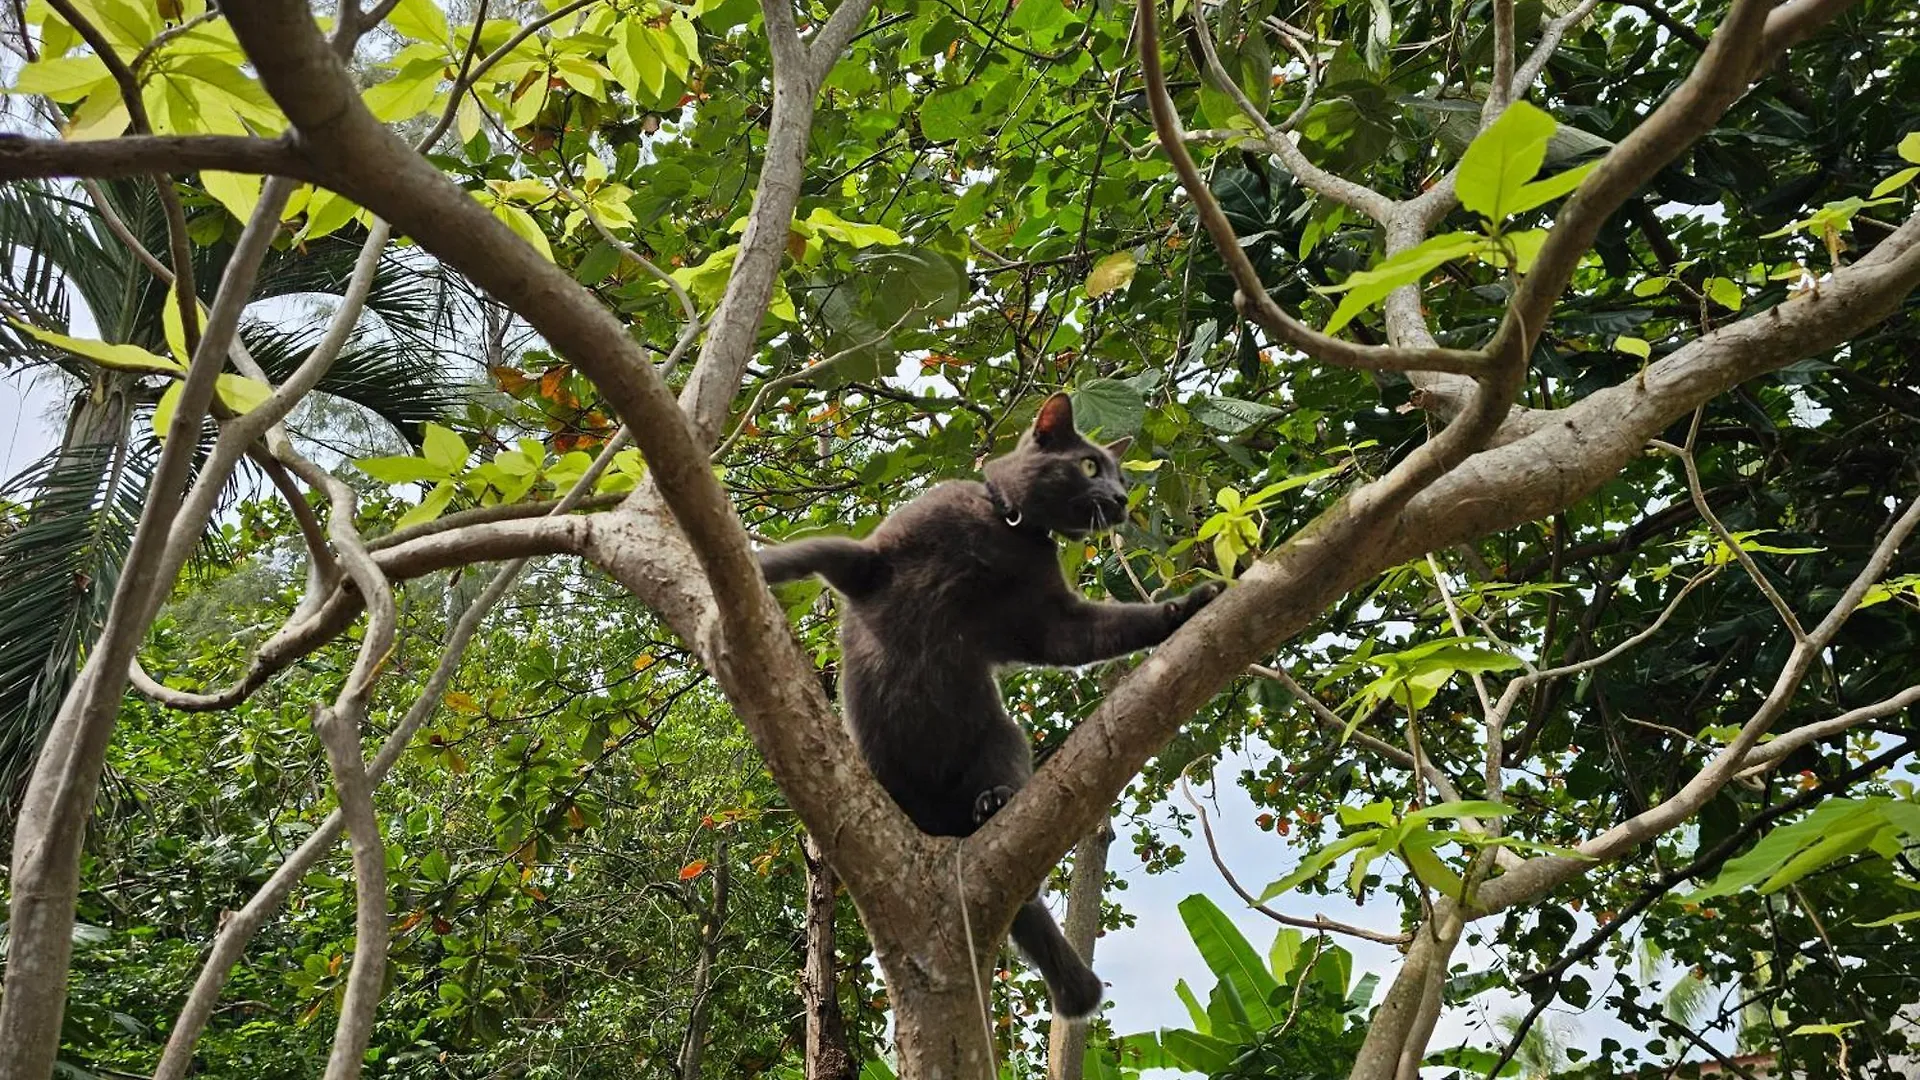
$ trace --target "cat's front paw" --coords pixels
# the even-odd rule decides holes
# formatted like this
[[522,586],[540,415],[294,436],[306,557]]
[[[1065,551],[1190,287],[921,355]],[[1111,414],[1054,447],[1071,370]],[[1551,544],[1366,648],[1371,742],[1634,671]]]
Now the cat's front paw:
[[1184,594],[1166,602],[1165,607],[1168,614],[1173,620],[1176,626],[1183,624],[1225,590],[1224,582],[1210,581],[1198,586]]

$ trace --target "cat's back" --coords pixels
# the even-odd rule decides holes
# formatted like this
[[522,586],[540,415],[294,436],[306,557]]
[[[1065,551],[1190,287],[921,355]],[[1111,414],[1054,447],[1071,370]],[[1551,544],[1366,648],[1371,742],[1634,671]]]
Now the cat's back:
[[949,480],[935,485],[893,511],[871,535],[870,543],[884,554],[912,554],[945,547],[956,540],[963,544],[983,538],[997,522],[984,484],[977,481]]
[[983,483],[957,480],[939,483],[892,512],[867,540],[888,567],[886,587],[853,606],[868,617],[894,624],[913,623],[923,633],[965,633],[981,613],[1010,594],[1030,592],[1035,586],[1032,577],[1055,567],[1051,540],[1016,534],[997,513]]

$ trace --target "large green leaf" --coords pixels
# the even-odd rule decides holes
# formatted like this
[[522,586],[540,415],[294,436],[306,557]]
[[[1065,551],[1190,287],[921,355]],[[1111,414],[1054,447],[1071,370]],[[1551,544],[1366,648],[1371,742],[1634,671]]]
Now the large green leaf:
[[1212,972],[1235,991],[1255,1031],[1267,1029],[1279,1021],[1280,1016],[1271,1002],[1279,989],[1279,984],[1253,947],[1214,902],[1203,894],[1193,894],[1182,900],[1178,908],[1191,938]]

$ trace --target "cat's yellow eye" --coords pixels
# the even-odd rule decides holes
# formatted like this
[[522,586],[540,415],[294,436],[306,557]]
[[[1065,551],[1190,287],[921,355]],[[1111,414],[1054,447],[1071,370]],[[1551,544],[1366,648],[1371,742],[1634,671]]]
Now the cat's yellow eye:
[[1098,460],[1092,457],[1082,458],[1080,464],[1081,470],[1087,477],[1093,477],[1097,475],[1099,471]]

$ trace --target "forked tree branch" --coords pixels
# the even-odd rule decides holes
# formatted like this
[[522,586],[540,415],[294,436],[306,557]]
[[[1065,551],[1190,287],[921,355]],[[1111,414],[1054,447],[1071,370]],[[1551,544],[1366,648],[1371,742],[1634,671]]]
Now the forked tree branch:
[[[239,911],[223,922],[165,1047],[153,1080],[182,1080],[191,1066],[194,1049],[246,944],[319,860],[331,851],[345,829],[347,819],[340,808],[329,814]],[[414,703],[364,768],[369,789],[376,788],[418,732],[434,714],[457,673],[468,646],[486,616],[512,586],[528,561],[523,555],[504,566],[454,624],[435,667]],[[549,505],[549,516],[562,519],[583,502],[615,455],[625,446],[628,433],[622,428],[565,495]],[[381,577],[393,579],[393,571],[375,564]]]
[[[748,541],[709,465],[703,442],[622,324],[564,272],[534,251],[432,165],[407,148],[366,111],[339,61],[319,38],[308,6],[295,0],[260,0],[231,8],[228,18],[271,94],[294,123],[301,152],[338,164],[335,189],[382,217],[511,307],[597,386],[634,432],[659,490],[712,588],[718,619],[695,644],[729,694],[779,781],[850,883],[878,894],[888,885],[884,869],[924,840],[879,788],[859,761],[759,574]],[[776,120],[770,142],[798,140]],[[655,583],[650,592],[667,591],[649,571],[624,580]],[[644,568],[660,566],[649,551],[629,554]],[[730,289],[741,286],[739,265]]]
[[1488,366],[1483,353],[1440,348],[1401,348],[1359,345],[1325,335],[1309,327],[1284,310],[1271,297],[1185,146],[1182,124],[1174,110],[1161,63],[1156,0],[1137,0],[1141,63],[1146,95],[1162,148],[1172,162],[1186,192],[1236,285],[1236,305],[1245,315],[1259,323],[1275,340],[1324,363],[1361,370],[1398,371],[1430,370],[1483,377]]

